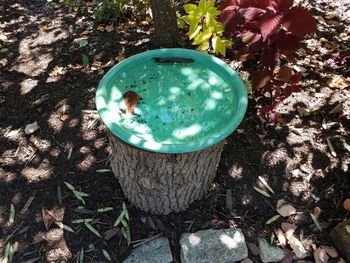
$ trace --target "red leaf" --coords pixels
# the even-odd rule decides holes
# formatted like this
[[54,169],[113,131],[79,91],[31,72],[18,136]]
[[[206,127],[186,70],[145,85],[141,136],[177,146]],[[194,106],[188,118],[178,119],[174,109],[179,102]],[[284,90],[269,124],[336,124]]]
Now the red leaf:
[[285,12],[290,8],[292,7],[294,0],[275,0],[274,3],[274,8],[280,10],[281,12]]
[[238,1],[236,0],[228,0],[224,2],[220,5],[220,10],[223,11],[228,8],[232,10],[232,8],[235,8],[235,10],[238,6]]
[[223,11],[221,15],[220,16],[220,20],[224,26],[226,30],[232,33],[234,33],[241,20],[241,16],[238,12],[234,11]]
[[277,74],[278,79],[279,79],[285,82],[289,82],[290,79],[293,73],[293,70],[290,68],[286,66],[282,65],[279,70]]
[[310,12],[306,9],[304,7],[298,6],[299,7],[294,7],[290,9],[290,10],[285,17],[283,24],[284,27],[295,36],[302,36],[315,32],[317,29],[316,23],[314,18]]
[[284,88],[283,93],[285,98],[289,97],[292,93],[299,92],[300,92],[300,87],[297,85],[294,85],[290,86],[286,86],[288,87]]
[[249,8],[242,8],[239,10],[240,14],[244,17],[246,21],[250,21],[255,19],[260,15],[265,13],[266,11],[264,9],[252,7],[247,7]]
[[262,70],[264,71],[258,71],[253,73],[252,76],[252,86],[254,90],[258,90],[262,88],[268,83],[271,81],[272,77],[273,76],[271,71],[267,70]]
[[56,217],[51,211],[44,207],[42,209],[42,216],[44,224],[47,230],[49,229],[51,225],[57,221],[59,221],[58,217],[57,219]]
[[246,7],[255,7],[265,9],[270,4],[270,0],[240,0],[239,6],[243,8]]
[[302,76],[302,72],[299,72],[291,76],[290,81],[289,79],[289,84],[297,84],[300,80]]
[[276,121],[277,121],[280,115],[278,112],[276,112],[270,111],[269,114],[269,118],[270,120],[275,122]]
[[260,60],[262,65],[271,69],[274,69],[276,65],[277,61],[279,57],[279,51],[274,47],[268,47],[264,49]]
[[252,39],[248,45],[249,49],[250,50],[252,51],[250,52],[255,52],[260,51],[263,47],[263,43],[261,34],[255,34],[255,35]]
[[299,44],[299,38],[291,34],[289,34],[283,30],[277,34],[277,35],[274,43],[278,49],[287,50],[295,50],[298,48]]
[[241,49],[236,55],[236,57],[240,60],[245,61],[251,58],[253,54],[252,53],[249,49],[248,47],[245,47]]
[[256,21],[250,21],[246,23],[243,26],[243,28],[249,31],[251,31],[255,33],[260,33],[259,23]]
[[264,40],[269,36],[276,32],[281,26],[282,16],[283,18],[283,16],[279,14],[268,13],[266,14],[265,14],[260,23],[260,27],[262,35]]

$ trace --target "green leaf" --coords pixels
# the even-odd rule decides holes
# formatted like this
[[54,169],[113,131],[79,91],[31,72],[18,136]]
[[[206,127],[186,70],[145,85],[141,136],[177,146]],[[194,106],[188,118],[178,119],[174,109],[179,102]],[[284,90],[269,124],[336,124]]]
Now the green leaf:
[[212,31],[211,33],[208,29],[208,31],[199,32],[194,39],[194,40],[192,44],[195,45],[200,45],[206,42],[208,42],[208,41],[212,35]]
[[87,219],[78,219],[71,222],[74,224],[87,223],[93,221],[93,219],[89,218],[85,218]]
[[226,47],[225,43],[219,36],[215,36],[212,40],[212,44],[214,51],[216,54],[220,54],[224,56],[225,56],[226,52]]
[[111,169],[99,169],[95,171],[98,173],[102,173],[111,172]]
[[201,15],[203,15],[205,13],[206,5],[206,0],[200,0],[196,11]]
[[81,201],[84,205],[86,204],[84,199],[82,199],[84,198],[78,195],[74,195],[77,199]]
[[11,204],[10,207],[10,213],[9,220],[9,224],[13,224],[14,223],[15,215],[15,208],[13,204]]
[[84,248],[81,248],[81,250],[79,256],[79,263],[83,263],[84,261]]
[[210,46],[209,42],[204,42],[206,43],[203,43],[199,46],[196,48],[196,50],[201,51],[207,51],[208,50]]
[[118,226],[121,221],[123,218],[125,214],[125,211],[123,210],[118,217],[113,225],[114,227]]
[[104,249],[102,249],[103,254],[105,258],[109,261],[111,261],[111,258],[108,252]]
[[123,208],[124,216],[129,222],[129,215],[125,202],[124,201],[122,206]]
[[202,28],[201,24],[200,26],[199,24],[199,20],[193,20],[190,25],[189,30],[189,38],[190,40],[194,38],[200,31]]
[[4,53],[8,52],[9,49],[7,48],[1,48],[0,51],[0,53]]
[[80,191],[74,190],[73,189],[73,194],[76,196],[84,197],[88,197],[90,195],[88,194]]
[[82,58],[82,62],[84,66],[85,66],[89,64],[89,57],[87,55],[83,55]]
[[121,220],[121,222],[124,227],[128,227],[128,224],[124,219],[123,217]]
[[253,186],[254,189],[259,193],[267,197],[271,197],[268,193],[261,189],[257,187]]
[[128,242],[128,244],[129,246],[131,242],[131,238],[130,231],[129,227],[124,227],[120,230],[122,230],[122,233],[124,237]]
[[80,48],[84,47],[88,45],[88,40],[84,39],[81,39],[79,42],[79,46]]
[[9,243],[8,243],[5,250],[3,258],[4,259],[4,263],[6,263],[10,262],[9,260],[9,256],[11,248],[11,244]]
[[277,215],[274,216],[269,219],[266,223],[266,225],[273,223],[275,221],[281,217],[278,213]]
[[184,28],[185,24],[185,22],[184,17],[180,17],[177,19],[178,25],[179,28]]
[[96,236],[101,237],[100,233],[90,224],[90,223],[86,222],[84,224],[90,231],[96,235]]
[[186,4],[182,6],[185,8],[183,9],[187,12],[185,13],[190,13],[196,11],[197,7],[195,4]]
[[106,207],[102,208],[99,208],[97,211],[97,212],[102,213],[107,212],[113,210],[113,207]]
[[60,228],[70,232],[73,233],[74,233],[74,230],[68,226],[64,224],[61,222],[55,222],[56,225],[60,227]]
[[322,232],[322,229],[317,219],[313,213],[310,213],[310,215],[314,223],[320,232]]
[[75,189],[73,185],[67,182],[64,182],[64,183],[67,187],[69,189],[72,191],[76,190]]
[[263,177],[259,176],[258,177],[258,178],[263,185],[273,194],[275,194],[273,190],[269,185],[265,179]]

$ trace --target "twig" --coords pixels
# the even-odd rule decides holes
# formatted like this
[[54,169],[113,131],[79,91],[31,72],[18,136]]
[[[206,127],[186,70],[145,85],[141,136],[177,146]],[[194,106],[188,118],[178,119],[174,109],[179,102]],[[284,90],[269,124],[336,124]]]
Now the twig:
[[134,245],[133,244],[133,248],[135,248],[139,246],[149,242],[163,235],[163,233],[160,233],[152,237],[144,239],[138,240],[131,242],[133,243],[140,242],[138,243]]
[[20,228],[24,221],[22,221],[14,231],[8,236],[7,237],[3,243],[2,243],[0,247],[3,247],[15,233]]

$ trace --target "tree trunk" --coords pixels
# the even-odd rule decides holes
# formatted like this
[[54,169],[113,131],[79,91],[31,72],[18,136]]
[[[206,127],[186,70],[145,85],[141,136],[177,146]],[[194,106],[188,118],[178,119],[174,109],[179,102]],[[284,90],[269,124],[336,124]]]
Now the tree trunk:
[[168,214],[171,212],[179,212],[185,210],[193,202],[202,198],[207,192],[214,179],[224,145],[224,141],[203,150],[189,153],[179,154],[165,154],[149,152],[130,146],[115,137],[109,133],[109,138],[112,149],[111,165],[113,172],[118,180],[125,195],[130,202],[143,211],[158,214]]
[[179,40],[179,34],[178,30],[176,13],[175,4],[174,0],[150,0],[153,18],[155,30],[155,40],[156,45],[160,47],[177,47]]

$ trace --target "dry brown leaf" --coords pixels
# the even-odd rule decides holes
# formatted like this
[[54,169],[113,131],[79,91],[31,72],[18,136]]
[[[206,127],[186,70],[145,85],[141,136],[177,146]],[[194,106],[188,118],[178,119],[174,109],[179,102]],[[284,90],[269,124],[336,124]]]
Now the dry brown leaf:
[[276,229],[278,230],[274,230],[275,234],[276,235],[279,242],[280,246],[285,247],[287,242],[286,238],[283,231],[281,230],[283,229]]
[[285,235],[288,241],[291,236],[292,236],[295,231],[297,227],[295,224],[291,224],[289,223],[283,222],[281,225],[282,230],[285,232]]
[[332,258],[336,258],[338,257],[338,253],[336,249],[334,247],[328,246],[321,246],[322,249],[325,250],[328,255]]
[[106,26],[102,24],[98,26],[97,29],[99,31],[104,32],[106,30]]
[[108,230],[104,233],[104,239],[108,241],[109,240],[120,232],[120,230],[117,226],[117,228],[113,228]]
[[314,254],[315,263],[327,263],[329,258],[329,257],[326,252],[326,251],[321,248],[319,248],[315,251],[314,252],[313,256]]
[[330,20],[336,17],[337,17],[337,13],[335,12],[331,12],[327,13],[328,14],[324,17],[329,20]]
[[338,103],[329,113],[329,114],[333,114],[341,112],[343,109],[343,105],[342,103]]
[[293,70],[290,68],[286,66],[282,65],[279,70],[277,75],[278,79],[283,80],[281,81],[287,82],[289,81],[293,73]]
[[47,230],[49,229],[51,225],[57,221],[59,221],[53,213],[46,208],[44,208],[46,207],[42,208],[42,216],[44,224]]
[[336,76],[332,79],[327,82],[329,86],[329,87],[333,88],[342,89],[348,87],[349,87],[350,84],[346,79],[339,75]]
[[296,209],[291,205],[284,200],[283,199],[279,199],[277,203],[277,208],[276,210],[281,216],[286,217],[287,217],[296,213]]
[[316,219],[318,219],[320,215],[322,210],[318,207],[315,207],[313,211],[313,213]]
[[350,211],[350,198],[348,198],[344,201],[343,206],[347,211]]
[[67,120],[69,117],[69,115],[65,114],[64,114],[60,116],[60,120],[63,122]]
[[33,201],[35,197],[33,196],[31,196],[27,201],[23,208],[22,209],[20,213],[22,215],[24,215],[28,210],[28,209]]
[[108,32],[112,32],[114,29],[113,25],[109,25],[105,27],[105,30]]

